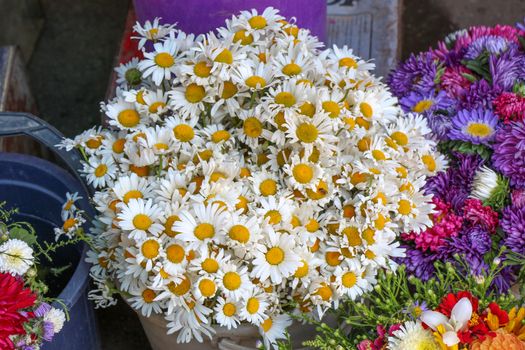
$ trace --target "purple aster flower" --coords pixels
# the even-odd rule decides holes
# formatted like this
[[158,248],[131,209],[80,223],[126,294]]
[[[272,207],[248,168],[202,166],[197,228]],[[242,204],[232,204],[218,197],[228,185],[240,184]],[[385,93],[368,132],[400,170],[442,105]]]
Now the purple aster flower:
[[525,31],[525,18],[522,22],[518,22],[516,23],[516,27],[520,30]]
[[454,261],[453,257],[455,253],[464,257],[465,261],[469,264],[471,273],[475,275],[480,275],[484,271],[488,269],[488,266],[484,260],[484,255],[490,251],[492,244],[491,236],[486,230],[479,226],[474,226],[466,229],[456,237],[449,238],[447,245],[440,249],[442,256]]
[[35,316],[39,318],[44,317],[45,314],[50,311],[52,307],[48,304],[44,302],[40,304],[34,312]]
[[410,246],[401,246],[406,249],[406,253],[405,257],[396,259],[398,262],[404,264],[409,275],[413,275],[417,278],[423,281],[427,281],[434,275],[435,271],[434,262],[438,259],[438,255],[434,253],[430,252],[423,252],[420,250]]
[[432,135],[439,141],[445,141],[449,140],[448,135],[452,126],[451,119],[447,116],[442,114],[434,113],[426,116],[427,123],[432,131]]
[[43,321],[43,328],[42,326],[43,333],[42,338],[47,341],[51,341],[52,340],[55,333],[54,332],[54,326],[52,322],[45,321],[44,323]]
[[422,93],[428,93],[435,87],[434,80],[436,76],[437,68],[437,62],[431,52],[423,52],[416,56],[413,54],[405,61],[399,64],[396,70],[391,73],[387,79],[388,84],[392,90],[393,94],[400,98],[408,93],[412,90],[416,90]]
[[491,56],[489,60],[490,74],[491,72],[493,86],[498,87],[505,91],[511,91],[515,83],[523,75],[523,66],[525,63],[524,55],[515,53],[518,50],[510,50],[498,56]]
[[459,109],[475,109],[479,108],[488,109],[492,109],[492,102],[502,91],[500,87],[494,87],[485,80],[481,79],[472,84],[464,96],[463,100],[459,102]]
[[400,104],[405,112],[412,112],[429,114],[439,110],[443,110],[447,111],[454,110],[455,108],[456,101],[448,97],[445,91],[440,91],[437,93],[433,90],[425,94],[414,91],[400,100]]
[[525,254],[525,207],[509,206],[502,211],[502,217],[500,221],[500,226],[506,234],[504,241],[504,245],[510,249],[510,250],[519,254]]
[[488,110],[477,109],[479,110],[461,110],[451,119],[452,127],[449,134],[449,139],[469,142],[475,144],[488,144],[494,137],[499,120],[497,116]]
[[510,179],[511,185],[522,188],[525,187],[525,124],[523,122],[512,123],[504,126],[496,133],[495,142],[493,146],[494,152],[492,156],[493,166],[504,175]]
[[414,301],[411,305],[404,310],[404,313],[408,315],[413,319],[416,320],[420,317],[422,313],[429,310],[426,302],[425,301],[421,302],[417,301]]
[[507,50],[509,43],[505,38],[500,36],[489,35],[480,37],[471,42],[467,48],[466,52],[464,56],[465,59],[473,60],[486,51],[491,54],[499,54]]

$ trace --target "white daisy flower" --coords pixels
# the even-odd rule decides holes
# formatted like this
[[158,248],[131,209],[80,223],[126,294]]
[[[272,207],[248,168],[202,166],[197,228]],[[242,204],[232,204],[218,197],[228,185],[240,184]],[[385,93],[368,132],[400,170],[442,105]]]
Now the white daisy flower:
[[215,313],[214,319],[219,325],[228,329],[235,329],[240,324],[239,311],[240,308],[237,302],[232,299],[226,299],[220,296],[217,300],[216,305],[214,309]]
[[277,349],[277,340],[286,338],[287,329],[292,323],[292,319],[288,315],[284,314],[279,314],[270,316],[261,323],[259,330],[264,339],[265,347],[269,349],[269,348],[274,347],[274,349]]
[[149,235],[157,236],[162,232],[164,227],[158,222],[161,212],[161,208],[157,205],[153,204],[153,200],[149,199],[146,201],[141,198],[136,199],[132,198],[127,204],[121,203],[118,205],[121,211],[118,215],[119,225],[123,230],[130,231],[130,237],[139,240],[143,240]]
[[161,18],[157,17],[152,21],[146,21],[143,26],[138,22],[133,26],[133,30],[141,36],[137,37],[131,37],[134,39],[139,39],[138,48],[141,49],[145,46],[146,42],[149,41],[155,42],[163,38],[173,31],[174,25],[161,25],[160,22]]
[[154,83],[158,86],[162,85],[163,80],[168,81],[176,71],[176,61],[179,50],[177,43],[170,33],[170,38],[162,42],[158,42],[153,45],[154,52],[144,52],[144,59],[138,65],[138,69],[142,71],[144,79],[150,76]]
[[24,275],[34,263],[33,250],[26,242],[18,239],[10,239],[1,245],[0,246],[0,271],[10,273],[16,275]]

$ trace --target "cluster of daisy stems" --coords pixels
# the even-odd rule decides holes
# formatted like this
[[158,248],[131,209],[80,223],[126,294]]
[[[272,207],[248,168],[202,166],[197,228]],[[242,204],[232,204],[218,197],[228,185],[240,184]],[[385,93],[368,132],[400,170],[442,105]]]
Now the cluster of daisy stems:
[[48,275],[59,275],[66,267],[45,268],[46,262],[51,266],[52,254],[63,246],[80,242],[81,238],[61,242],[51,243],[39,242],[37,234],[30,224],[23,222],[13,222],[14,216],[18,212],[13,209],[8,209],[6,203],[0,203],[0,350],[37,350],[46,342],[51,341],[56,333],[60,332],[66,319],[66,308],[56,308],[51,306],[52,302],[62,303],[49,294],[49,289],[45,282]]
[[[318,324],[319,336],[305,344],[323,349],[400,350],[525,349],[522,302],[510,290],[523,281],[525,213],[524,126],[525,107],[523,27],[474,28],[453,34],[436,49],[409,58],[387,79],[393,93],[370,72],[374,64],[359,59],[346,47],[323,50],[317,38],[268,7],[261,15],[254,10],[239,13],[214,32],[196,37],[155,21],[135,26],[140,56],[118,67],[116,97],[101,105],[110,128],[93,128],[72,139],[65,139],[58,147],[80,149],[85,159],[82,172],[95,190],[93,199],[99,214],[92,220],[90,261],[96,287],[89,295],[100,306],[113,305],[118,292],[144,317],[164,317],[168,333],[176,333],[178,343],[212,337],[217,326],[232,329],[244,322],[258,327],[266,348],[288,348],[301,329],[290,328],[293,318]],[[71,215],[57,234],[71,236],[85,220],[80,213]],[[322,322],[325,312],[333,308],[341,324],[332,328]]]

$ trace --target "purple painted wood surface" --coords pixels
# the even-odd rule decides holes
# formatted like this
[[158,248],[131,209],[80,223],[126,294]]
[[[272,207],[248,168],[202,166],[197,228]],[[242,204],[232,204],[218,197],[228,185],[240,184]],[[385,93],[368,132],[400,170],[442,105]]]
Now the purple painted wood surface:
[[257,9],[260,13],[267,7],[271,6],[280,10],[281,15],[288,19],[296,16],[298,26],[310,29],[314,35],[318,36],[320,40],[325,41],[326,25],[326,0],[133,0],[138,19],[142,22],[162,16],[162,23],[178,23],[178,28],[188,33],[202,34],[224,25],[224,20],[243,10]]

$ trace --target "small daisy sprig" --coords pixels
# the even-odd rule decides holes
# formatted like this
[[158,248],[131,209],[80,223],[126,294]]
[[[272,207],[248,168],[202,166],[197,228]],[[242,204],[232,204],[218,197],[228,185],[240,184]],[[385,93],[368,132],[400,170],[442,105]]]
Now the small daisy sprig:
[[422,117],[403,114],[384,84],[370,73],[374,65],[355,56],[348,47],[322,50],[323,45],[305,29],[285,20],[273,7],[261,13],[246,10],[226,21],[225,26],[203,36],[188,35],[159,21],[136,26],[144,59],[129,62],[117,68],[119,86],[115,98],[101,105],[111,129],[91,128],[72,140],[66,138],[59,147],[80,149],[85,158],[82,173],[96,190],[93,199],[99,213],[91,232],[94,248],[88,255],[97,288],[90,295],[101,307],[115,303],[110,293],[118,286],[130,304],[144,316],[164,315],[170,333],[177,332],[180,343],[214,334],[214,324],[235,329],[241,322],[257,325],[267,346],[276,344],[291,323],[290,314],[306,314],[318,318],[345,298],[355,299],[373,288],[378,270],[397,266],[392,259],[404,253],[394,241],[399,232],[424,230],[430,223],[431,199],[421,190],[426,178],[442,170],[447,164],[426,135],[430,132]]

